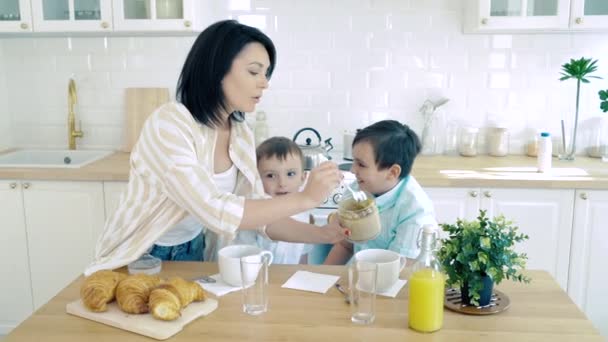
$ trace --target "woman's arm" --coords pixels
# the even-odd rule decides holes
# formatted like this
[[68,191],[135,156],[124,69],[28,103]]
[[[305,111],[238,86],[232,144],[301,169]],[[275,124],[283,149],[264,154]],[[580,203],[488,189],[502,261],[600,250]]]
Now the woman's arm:
[[347,235],[348,230],[335,223],[328,224],[322,227],[318,227],[310,224],[294,220],[290,218],[286,218],[278,221],[273,224],[268,226],[266,230],[267,235],[273,240],[277,240],[290,242],[309,243],[336,243],[342,241]]

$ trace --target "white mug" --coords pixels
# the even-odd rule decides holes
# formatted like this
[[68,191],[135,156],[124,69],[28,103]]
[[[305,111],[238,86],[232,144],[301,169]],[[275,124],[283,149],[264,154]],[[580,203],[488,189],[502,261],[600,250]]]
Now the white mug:
[[395,252],[389,250],[379,249],[366,249],[368,250],[363,250],[355,254],[355,262],[361,262],[377,264],[376,292],[384,292],[391,288],[397,281],[400,273],[406,265],[406,258]]
[[218,265],[221,278],[226,283],[232,286],[242,286],[241,267],[241,258],[251,256],[258,256],[262,257],[267,256],[269,260],[268,265],[272,264],[273,256],[271,252],[262,250],[261,248],[251,245],[233,245],[222,248],[218,253]]

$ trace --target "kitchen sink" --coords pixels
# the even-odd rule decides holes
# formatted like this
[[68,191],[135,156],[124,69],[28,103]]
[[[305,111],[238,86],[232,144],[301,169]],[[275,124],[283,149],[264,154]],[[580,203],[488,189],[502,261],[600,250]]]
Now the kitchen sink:
[[31,149],[25,149],[9,152],[5,154],[0,154],[0,168],[79,168],[110,155],[114,151],[102,150],[53,150]]

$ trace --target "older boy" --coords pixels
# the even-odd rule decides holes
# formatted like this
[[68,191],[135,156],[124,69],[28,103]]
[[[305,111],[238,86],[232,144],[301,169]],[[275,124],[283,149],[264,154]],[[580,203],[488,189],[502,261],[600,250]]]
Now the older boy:
[[[372,240],[354,244],[344,241],[335,244],[324,264],[344,264],[358,251],[375,248],[392,250],[406,257],[410,264],[419,252],[417,241],[419,229],[426,224],[436,224],[432,202],[415,179],[410,174],[415,158],[420,151],[421,145],[419,138],[408,126],[393,120],[384,120],[371,125],[359,131],[353,141],[353,163],[351,171],[355,174],[358,184],[353,187],[365,190],[374,195],[379,211],[382,228],[379,236]],[[333,216],[330,221],[338,221]]]
[[[272,197],[280,196],[299,191],[305,181],[306,177],[303,170],[304,166],[304,159],[301,149],[291,140],[284,137],[273,137],[262,142],[256,150],[258,167],[265,192]],[[275,264],[297,264],[304,261],[304,257],[312,248],[311,244],[285,242],[281,241],[272,241],[258,235],[258,244],[263,248],[273,252]],[[313,242],[323,242],[320,238],[315,241],[314,234],[318,232],[322,233],[329,230],[309,224],[309,214],[306,212],[293,216],[289,227],[284,228],[295,230],[299,228],[301,232],[310,232],[306,240]],[[335,229],[339,229],[339,224],[335,222],[326,226]]]

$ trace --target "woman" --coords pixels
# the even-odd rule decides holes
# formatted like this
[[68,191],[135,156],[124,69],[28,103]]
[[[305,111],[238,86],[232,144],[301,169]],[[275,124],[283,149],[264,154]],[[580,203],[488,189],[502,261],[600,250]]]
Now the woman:
[[341,175],[335,164],[327,162],[312,170],[304,191],[275,198],[265,198],[261,181],[256,168],[254,139],[251,131],[243,121],[243,112],[253,112],[263,93],[274,70],[276,53],[272,41],[260,31],[231,20],[214,23],[201,33],[195,42],[184,64],[177,87],[177,98],[181,103],[169,103],[156,110],[145,123],[138,141],[131,153],[129,182],[126,192],[122,195],[116,212],[108,220],[96,248],[95,261],[85,269],[85,276],[101,269],[111,269],[125,265],[135,260],[175,224],[190,214],[206,228],[205,260],[215,260],[218,249],[231,242],[255,244],[256,232],[277,241],[336,243],[344,238],[344,231],[337,225],[324,229],[287,229],[279,227],[289,227],[289,216],[311,209],[321,203],[340,182]]

